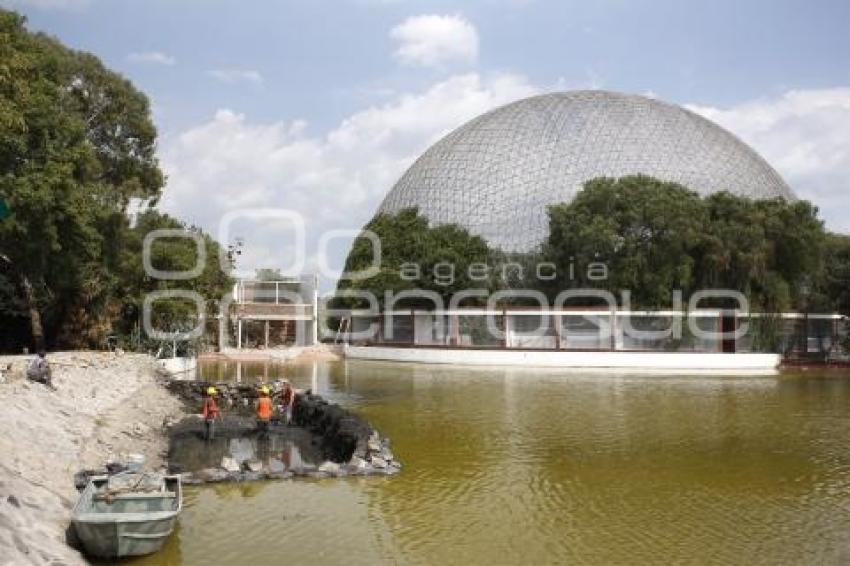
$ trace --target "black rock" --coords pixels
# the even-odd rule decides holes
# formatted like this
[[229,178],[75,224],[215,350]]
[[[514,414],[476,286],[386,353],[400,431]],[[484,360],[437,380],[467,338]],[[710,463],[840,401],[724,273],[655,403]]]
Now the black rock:
[[89,469],[85,469],[74,474],[74,483],[75,487],[78,491],[82,491],[88,484],[90,477],[98,475],[104,475],[109,472],[105,469],[97,470]]
[[112,475],[120,473],[127,470],[128,468],[127,466],[121,463],[117,462],[111,462],[106,464],[106,469],[108,474]]

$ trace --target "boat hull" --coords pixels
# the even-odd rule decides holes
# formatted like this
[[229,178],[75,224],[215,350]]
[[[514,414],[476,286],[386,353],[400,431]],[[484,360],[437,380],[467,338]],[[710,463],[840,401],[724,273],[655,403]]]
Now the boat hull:
[[162,490],[142,492],[134,490],[104,494],[101,490],[109,483],[109,476],[93,476],[83,491],[72,513],[72,526],[83,551],[90,556],[109,559],[137,556],[154,553],[162,547],[175,528],[177,518],[182,510],[182,489],[179,476],[164,476]]
[[168,516],[157,519],[115,521],[77,520],[73,522],[76,533],[87,555],[103,558],[119,558],[137,556],[155,553],[160,550],[172,533],[176,524],[177,514],[173,513]]

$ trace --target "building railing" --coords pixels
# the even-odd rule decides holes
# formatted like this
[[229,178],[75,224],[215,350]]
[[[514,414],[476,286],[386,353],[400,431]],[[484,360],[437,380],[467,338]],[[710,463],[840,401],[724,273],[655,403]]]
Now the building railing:
[[284,304],[301,303],[306,304],[312,301],[312,288],[306,284],[302,278],[293,277],[270,281],[241,279],[234,284],[233,295],[235,303],[240,304],[250,303],[271,304]]
[[347,342],[370,345],[528,349],[533,350],[662,351],[716,352],[772,352],[790,355],[827,354],[838,351],[846,335],[846,318],[838,314],[776,313],[756,313],[717,309],[701,309],[688,312],[676,311],[633,311],[587,308],[544,309],[519,307],[496,310],[473,308],[446,310],[397,309],[378,313],[367,310],[352,310],[348,312],[349,323],[341,338]]
[[[293,344],[298,345],[310,345],[318,342],[318,282],[315,274],[296,277],[285,277],[274,280],[240,279],[234,284],[231,303],[223,314],[224,321],[219,325],[219,348],[225,348],[232,344],[239,348],[246,344],[264,347]],[[274,337],[282,334],[286,337],[284,343]]]

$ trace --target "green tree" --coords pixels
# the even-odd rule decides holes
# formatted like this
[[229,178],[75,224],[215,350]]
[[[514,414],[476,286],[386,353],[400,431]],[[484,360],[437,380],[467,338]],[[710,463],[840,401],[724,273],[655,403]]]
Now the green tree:
[[[455,225],[429,226],[428,220],[414,208],[400,211],[394,215],[378,214],[365,228],[375,233],[381,241],[381,260],[378,273],[367,279],[354,281],[342,280],[337,289],[365,290],[373,293],[383,305],[384,291],[399,292],[414,289],[434,291],[447,302],[454,293],[462,289],[490,288],[491,283],[474,280],[469,277],[469,266],[476,263],[486,264],[491,253],[484,240]],[[373,262],[373,248],[371,240],[360,235],[354,242],[345,265],[345,270],[349,272],[366,270]],[[422,303],[426,307],[434,306]]]
[[729,288],[738,290],[749,296],[755,307],[776,312],[797,307],[799,286],[806,277],[816,276],[820,269],[822,249],[825,236],[824,224],[817,217],[817,209],[806,201],[788,202],[781,199],[754,200],[721,192],[704,199],[708,210],[708,219],[699,249],[694,252],[698,258],[700,275],[698,283],[701,288]]
[[818,278],[818,296],[826,297],[829,302],[829,308],[850,317],[850,235],[840,234],[828,234],[824,246],[822,276]]
[[256,270],[254,276],[256,280],[261,281],[280,281],[285,279],[285,276],[281,273],[279,269],[273,268],[261,268]]
[[[14,329],[17,341],[4,336],[0,347],[42,346],[46,339],[53,345],[71,348],[101,346],[106,336],[134,324],[145,292],[174,284],[218,298],[227,276],[218,269],[218,246],[206,236],[209,264],[200,279],[189,282],[151,282],[142,272],[141,243],[148,230],[156,228],[185,228],[179,221],[153,212],[141,215],[138,226],[131,229],[126,211],[133,200],[155,205],[164,182],[155,154],[156,135],[147,98],[122,76],[105,68],[95,56],[69,49],[48,36],[27,31],[23,16],[0,9],[0,199],[8,207],[0,222],[0,325]],[[160,269],[188,269],[193,265],[194,243],[185,239],[157,243],[153,250]],[[20,340],[21,331],[29,331],[31,340]],[[173,310],[174,319],[189,315]]]
[[150,119],[148,100],[124,78],[106,69],[95,56],[68,49],[52,38],[26,31],[23,16],[0,9],[0,172],[0,197],[8,204],[10,215],[0,222],[0,261],[3,271],[1,312],[26,316],[30,322],[33,345],[41,347],[46,330],[56,336],[67,319],[80,310],[102,305],[112,282],[110,275],[120,254],[121,233],[126,227],[125,209],[132,198],[156,201],[164,181],[154,154],[156,131]]
[[[147,294],[154,291],[177,289],[193,291],[202,296],[206,302],[204,316],[213,317],[218,313],[219,301],[231,289],[233,281],[220,267],[220,258],[223,251],[218,243],[197,227],[188,226],[176,219],[153,210],[139,214],[135,227],[126,232],[112,300],[113,308],[113,331],[122,336],[135,338],[136,343],[129,346],[151,347],[152,342],[141,335],[140,326],[143,304]],[[180,230],[198,235],[203,239],[206,256],[206,261],[199,276],[189,280],[164,280],[151,277],[144,271],[142,254],[145,236],[152,231],[160,229]],[[163,271],[188,271],[194,268],[198,259],[195,241],[184,237],[157,238],[150,248],[150,262],[155,269]],[[193,302],[178,298],[158,300],[152,310],[152,324],[155,329],[168,332],[191,330],[197,322],[197,307]]]
[[[773,312],[800,307],[800,285],[808,279],[824,279],[822,256],[827,236],[816,207],[805,201],[788,202],[782,199],[754,200],[721,192],[702,198],[685,187],[644,176],[631,176],[618,179],[602,178],[589,181],[571,203],[549,208],[550,235],[544,246],[543,257],[559,266],[559,278],[553,292],[572,287],[598,287],[617,293],[624,289],[632,292],[633,306],[644,308],[669,307],[673,290],[681,289],[686,297],[699,289],[717,288],[739,290],[747,296],[753,308]],[[610,276],[604,281],[589,280],[581,268],[574,281],[565,276],[570,262],[582,266],[594,261],[605,262]],[[825,293],[835,298],[841,293],[836,285]],[[820,296],[822,309],[830,310],[829,301]],[[836,244],[836,258],[841,255]]]
[[[705,207],[697,194],[678,184],[665,182],[645,176],[632,176],[618,179],[602,178],[590,180],[571,203],[552,206],[548,210],[550,234],[543,247],[543,257],[558,266],[558,277],[550,291],[554,293],[569,288],[588,287],[615,290],[630,289],[635,304],[650,307],[670,305],[672,289],[691,289],[695,281],[695,259],[691,252],[698,244],[706,218]],[[593,262],[602,262],[608,266],[608,279],[601,281],[588,279],[585,269],[577,269],[575,279],[569,278],[569,264],[585,266]]]

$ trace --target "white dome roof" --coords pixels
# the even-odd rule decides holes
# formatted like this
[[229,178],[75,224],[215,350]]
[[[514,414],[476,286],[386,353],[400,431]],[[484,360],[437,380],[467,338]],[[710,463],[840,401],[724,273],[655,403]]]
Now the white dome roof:
[[455,223],[486,239],[489,244],[507,251],[524,252],[534,250],[548,235],[547,205],[570,201],[588,179],[643,174],[681,184],[704,195],[724,190],[751,198],[795,197],[778,173],[758,154],[732,134],[712,122],[682,107],[645,97],[601,91],[576,91],[531,97],[497,108],[466,123],[429,148],[405,173],[382,202],[379,212],[393,213],[414,206],[434,224]]

